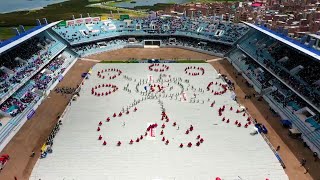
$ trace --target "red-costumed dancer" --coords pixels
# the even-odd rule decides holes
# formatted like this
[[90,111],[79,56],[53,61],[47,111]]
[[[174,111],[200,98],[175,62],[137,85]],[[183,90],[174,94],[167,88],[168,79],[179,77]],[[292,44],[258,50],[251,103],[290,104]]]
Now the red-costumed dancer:
[[131,139],[129,144],[133,144],[134,141]]
[[141,140],[138,138],[137,137],[136,142],[139,142]]
[[101,120],[99,123],[99,126],[103,125],[102,124]]
[[200,140],[200,143],[203,143],[204,141],[204,139],[202,137]]
[[182,148],[183,148],[183,144],[181,143],[179,147]]
[[192,147],[192,143],[190,141],[188,144],[188,147]]
[[118,141],[117,146],[120,146],[121,145],[121,141]]
[[168,145],[169,144],[169,140],[166,140],[166,143],[164,144]]
[[164,138],[163,136],[162,141],[165,141],[165,137]]
[[197,139],[200,139],[200,135],[199,136],[198,134]]
[[160,135],[163,135],[164,131],[163,133],[163,130],[161,130]]
[[165,124],[164,125],[163,123],[162,128],[165,128]]
[[99,128],[98,126],[97,131],[100,131],[100,127]]
[[200,146],[200,142],[198,141],[196,144],[196,146]]
[[189,134],[189,130],[188,129],[185,133],[185,134]]
[[104,140],[103,145],[106,145],[108,143],[105,141]]
[[102,138],[101,134],[100,136],[99,134],[98,140],[101,140]]

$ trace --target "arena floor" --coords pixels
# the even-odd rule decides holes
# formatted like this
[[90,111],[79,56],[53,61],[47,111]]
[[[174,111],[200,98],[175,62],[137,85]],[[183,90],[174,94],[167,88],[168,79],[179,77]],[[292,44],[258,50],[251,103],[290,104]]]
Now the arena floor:
[[[63,96],[60,94],[58,94],[53,91],[49,95],[38,108],[33,118],[27,121],[19,131],[12,139],[0,154],[10,154],[10,159],[3,170],[1,171],[0,176],[0,180],[13,180],[15,176],[19,180],[25,180],[29,179],[32,170],[40,155],[40,151],[41,147],[46,140],[50,133],[53,128],[57,122],[57,116],[61,115],[69,101],[71,97],[70,95]],[[88,71],[95,63],[88,61],[77,61],[69,71],[64,78],[58,85],[58,87],[77,87],[80,83],[82,79],[81,74]],[[37,154],[34,158],[30,158],[31,152],[33,151]]]
[[[253,89],[246,86],[244,78],[237,75],[235,70],[230,63],[224,60],[212,62],[210,64],[234,81],[236,89],[235,90],[239,102],[247,107],[250,114],[261,123],[265,124],[269,131],[268,137],[273,146],[281,145],[280,154],[287,167],[285,170],[291,180],[319,180],[320,174],[320,163],[313,161],[312,155],[308,149],[303,147],[302,143],[295,140],[290,139],[287,134],[282,128],[278,122],[279,118],[270,111],[266,102],[254,99],[244,99],[244,95],[255,93]],[[56,122],[56,116],[60,114],[66,106],[70,98],[61,96],[52,91],[46,100],[41,104],[32,120],[27,121],[26,123],[1,153],[7,153],[11,155],[10,161],[5,168],[0,174],[0,179],[10,180],[15,178],[24,180],[29,179],[33,168],[38,159],[39,155],[38,151],[47,137]],[[100,54],[99,59],[95,61],[78,61],[69,71],[63,80],[57,85],[61,87],[69,85],[74,86],[81,81],[81,73],[88,70],[96,61],[103,60],[126,60],[130,58],[134,58],[138,59],[146,56],[153,58],[168,58],[166,55],[167,51],[176,52],[175,54],[178,58],[185,56],[184,52],[179,49],[172,48],[165,52],[161,49],[156,49],[159,56],[153,57],[155,49],[135,49],[134,53],[131,49],[124,49]],[[307,161],[306,167],[310,171],[305,174],[305,168],[300,166],[299,161],[303,156]],[[189,51],[187,58],[194,59],[200,59],[198,55],[193,56],[194,52]],[[29,157],[31,151],[35,151],[37,155],[33,158]],[[212,56],[204,59],[214,59],[217,57]],[[94,56],[89,57],[94,59]]]
[[[232,98],[232,91],[219,95],[212,95],[211,90],[219,92],[224,90],[219,84],[224,82],[218,76],[217,72],[208,64],[166,64],[169,68],[160,79],[161,72],[148,71],[149,64],[98,64],[93,67],[92,74],[82,87],[79,99],[71,105],[70,109],[63,120],[63,125],[54,140],[53,153],[48,155],[45,159],[38,160],[30,179],[34,180],[41,179],[49,180],[60,179],[92,179],[99,180],[105,179],[132,180],[151,179],[167,179],[186,180],[201,179],[205,180],[220,177],[226,180],[240,177],[249,180],[264,179],[268,178],[282,180],[288,179],[283,169],[271,150],[260,135],[249,135],[254,129],[252,123],[248,128],[244,128],[249,115],[235,112],[241,107]],[[192,76],[185,74],[185,68],[191,66],[204,68],[204,75]],[[101,86],[106,83],[118,86],[118,90],[106,96],[99,96],[92,94],[92,88],[97,86],[96,93],[102,93],[114,88]],[[122,70],[122,74],[111,80],[107,77],[115,75],[115,71],[101,73],[106,79],[98,78],[97,71],[112,68]],[[159,126],[145,136],[145,132],[148,126],[156,122]],[[161,120],[162,104],[170,121]],[[156,87],[155,92],[151,92],[150,83],[165,87],[161,90]],[[196,146],[198,134],[205,140],[199,147]],[[218,113],[218,109],[226,106],[221,117]],[[184,134],[191,125],[195,128],[188,134]],[[130,139],[135,140],[141,136],[140,142],[129,143]],[[214,82],[209,91],[205,88],[210,82]],[[242,127],[238,127],[234,124],[236,120],[242,123]],[[188,71],[193,73],[202,72],[196,68]],[[160,70],[164,68],[161,64],[152,68]],[[163,137],[170,142],[166,145],[162,140]],[[192,148],[186,147],[188,142],[192,142]],[[181,143],[185,144],[183,148],[178,148]],[[102,145],[104,140],[108,142],[106,146]],[[110,117],[110,122],[106,122],[106,117]],[[122,142],[121,146],[117,146],[118,141]],[[118,117],[112,117],[115,112]],[[101,120],[102,126],[97,125]],[[163,129],[164,135],[159,134]],[[227,118],[224,123],[222,117]],[[227,119],[230,119],[230,123],[226,123]],[[124,114],[119,117],[120,112]],[[102,139],[98,140],[100,134]],[[137,111],[133,112],[136,106]],[[174,122],[178,124],[174,127]],[[166,127],[162,128],[163,123]],[[98,126],[101,130],[97,131]]]
[[207,60],[217,58],[214,56],[210,55],[192,51],[187,50],[178,48],[124,48],[126,49],[121,49],[113,51],[101,53],[100,54],[92,55],[87,57],[88,59],[101,60],[127,60],[131,58],[140,59],[160,59],[158,58],[165,59],[179,59],[186,60],[184,59],[203,60]]

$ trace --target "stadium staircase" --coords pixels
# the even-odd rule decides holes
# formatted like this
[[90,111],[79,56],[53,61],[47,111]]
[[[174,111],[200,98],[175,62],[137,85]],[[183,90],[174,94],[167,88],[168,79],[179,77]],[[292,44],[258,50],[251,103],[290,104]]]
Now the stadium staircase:
[[24,84],[24,87],[20,88],[14,95],[15,98],[20,99],[25,95],[23,94],[25,94],[33,89],[34,86],[35,85],[30,82],[27,82],[25,86]]

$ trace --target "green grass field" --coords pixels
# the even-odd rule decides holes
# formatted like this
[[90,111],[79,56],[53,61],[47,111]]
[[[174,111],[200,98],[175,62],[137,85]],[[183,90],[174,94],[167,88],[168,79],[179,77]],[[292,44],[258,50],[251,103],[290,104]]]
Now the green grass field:
[[[110,8],[106,7],[105,8],[93,7],[88,7],[91,3],[88,2],[88,0],[72,0],[56,4],[50,5],[43,9],[37,10],[8,13],[4,14],[0,14],[0,26],[5,27],[16,26],[21,24],[28,26],[34,26],[36,23],[35,19],[41,19],[45,17],[51,22],[61,20],[71,19],[73,14],[78,18],[82,13],[85,17],[89,12],[91,16],[99,16],[105,14],[109,14],[112,10],[114,14],[118,12],[125,14],[129,13],[133,16],[140,13],[133,11],[129,11],[125,9],[118,9],[114,7]],[[108,1],[104,0],[102,1]]]
[[[15,34],[13,32],[11,27],[0,27],[0,40],[8,39],[14,36]],[[31,29],[33,26],[25,26],[25,30]]]

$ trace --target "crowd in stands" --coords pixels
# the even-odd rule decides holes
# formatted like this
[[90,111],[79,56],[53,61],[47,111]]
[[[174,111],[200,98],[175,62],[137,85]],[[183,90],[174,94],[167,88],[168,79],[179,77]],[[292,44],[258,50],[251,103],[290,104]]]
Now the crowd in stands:
[[[46,73],[39,73],[32,78],[35,84],[34,88],[36,88],[40,90],[44,90],[48,88],[49,83],[53,80],[52,74],[51,74],[49,74],[45,72]],[[63,57],[57,57],[53,59],[49,64],[45,66],[45,69],[52,71],[50,72],[53,73],[54,72],[61,67],[64,62],[65,58]]]
[[5,101],[0,107],[1,111],[8,113],[12,116],[14,117],[15,116],[23,111],[23,110],[28,106],[17,99],[13,97],[11,97]]
[[35,99],[36,95],[35,94],[31,92],[27,92],[24,96],[24,97],[20,99],[21,102],[26,104],[29,103],[30,103]]
[[[315,106],[320,107],[320,85],[315,83],[320,79],[320,63],[316,60],[310,57],[291,48],[284,44],[261,33],[257,33],[259,37],[259,39],[254,35],[246,41],[242,43],[242,47],[249,52],[254,49],[255,54],[251,54],[259,61],[266,65],[265,66],[271,70],[298,92],[311,101]],[[299,66],[303,68],[295,74],[292,70],[293,69]]]
[[36,85],[35,87],[40,90],[43,90],[47,88],[49,82],[51,82],[52,78],[50,75],[42,74],[41,73],[36,75],[31,79],[33,79]]
[[255,77],[259,82],[261,86],[262,89],[264,89],[270,86],[272,85],[269,82],[270,79],[273,79],[273,77],[270,73],[266,72],[260,73],[256,73],[255,70],[256,70],[260,67],[258,63],[257,63],[252,59],[249,57],[247,56],[241,59],[248,67],[249,68],[245,69],[246,73],[248,74],[248,73]]
[[16,84],[20,83],[24,78],[29,77],[31,73],[38,69],[44,62],[47,57],[51,56],[51,51],[44,51],[55,41],[43,36],[36,36],[22,43],[18,46],[0,55],[0,67],[6,67],[14,73],[5,73],[2,69],[0,75],[1,79],[0,86],[0,96],[6,92]]
[[[320,123],[320,120],[319,113],[311,107],[302,99],[284,84],[282,83],[270,73],[267,71],[263,70],[263,69],[255,60],[247,56],[242,56],[240,55],[244,53],[237,54],[237,56],[232,56],[232,55],[235,51],[235,50],[230,53],[229,57],[239,57],[231,60],[233,63],[238,65],[239,63],[240,62],[244,63],[248,66],[244,66],[240,67],[242,71],[248,75],[248,73],[252,74],[249,79],[253,79],[261,83],[261,89],[265,89],[269,87],[273,87],[273,90],[272,90],[265,94],[264,95],[270,96],[282,106],[279,108],[286,108],[291,107],[288,109],[294,110],[298,110],[301,108],[307,107],[317,114],[317,115],[312,118],[316,120],[316,121]],[[268,61],[264,60],[266,61],[266,62],[269,66],[274,65]],[[258,71],[260,67],[263,71]],[[236,50],[240,52],[242,51],[240,50]],[[260,73],[254,73],[257,72],[257,71]],[[257,83],[255,82],[253,81],[253,83]],[[277,70],[280,71],[281,69]]]
[[221,41],[227,43],[233,43],[248,31],[248,27],[242,24],[238,24],[217,20],[212,17],[203,18],[203,17],[190,18],[186,17],[169,17],[164,18],[159,16],[154,18],[146,18],[132,19],[132,21],[128,23],[120,20],[111,20],[87,23],[88,24],[78,24],[65,27],[57,26],[53,28],[58,34],[71,43],[83,42],[94,39],[101,38],[99,39],[117,35],[128,35],[128,33],[133,35],[136,33],[143,35],[144,34],[152,34],[183,35],[200,37],[214,41]]
[[176,41],[174,42],[170,42],[169,39],[163,39],[162,42],[165,45],[176,45],[181,46],[190,47],[203,50],[205,51],[212,52],[216,53],[223,54],[227,53],[231,48],[232,47],[227,45],[205,41],[195,40],[190,38],[184,37],[175,37]]
[[43,72],[39,72],[34,76],[21,88],[12,96],[9,98],[3,103],[0,106],[1,111],[11,115],[11,116],[15,116],[23,111],[38,95],[32,91],[35,88],[39,90],[46,90],[50,84],[54,77],[52,73],[53,73],[59,69],[63,72],[65,68],[61,68],[65,60],[65,56],[59,56],[55,58],[50,62],[50,63],[45,66]]

